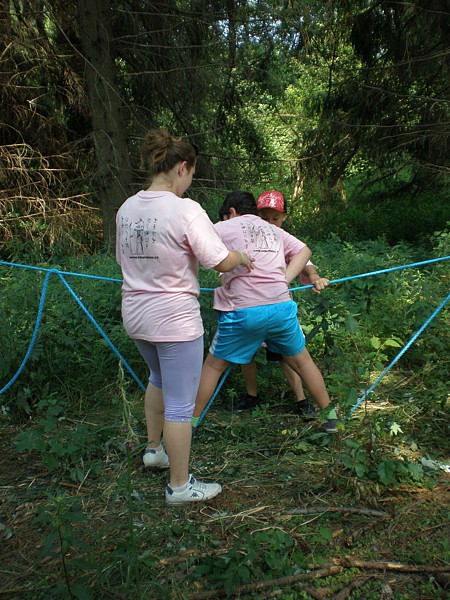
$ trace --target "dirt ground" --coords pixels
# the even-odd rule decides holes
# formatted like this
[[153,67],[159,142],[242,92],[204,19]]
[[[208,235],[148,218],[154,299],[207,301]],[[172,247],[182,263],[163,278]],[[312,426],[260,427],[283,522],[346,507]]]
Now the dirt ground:
[[[226,596],[213,566],[235,547],[239,556],[248,558],[256,548],[253,565],[262,575],[247,582],[243,576],[237,579],[234,595],[241,598],[338,598],[425,600],[450,598],[450,476],[442,471],[432,486],[402,485],[385,488],[350,477],[332,476],[328,448],[298,454],[264,439],[264,427],[245,444],[238,431],[217,419],[205,427],[193,444],[193,461],[199,474],[208,473],[223,482],[224,491],[213,503],[175,511],[164,506],[163,497],[166,473],[150,473],[142,468],[140,452],[134,450],[129,461],[121,448],[113,447],[105,455],[101,472],[87,476],[83,483],[76,483],[58,470],[49,472],[36,452],[18,453],[13,442],[21,427],[2,423],[0,481],[0,569],[1,575],[0,598],[11,600],[58,597],[125,598],[187,598],[196,600]],[[270,551],[270,536],[264,537],[266,531],[283,533],[291,544],[286,553],[295,551],[307,557],[308,567],[293,575],[284,575],[275,562],[274,575],[258,554]],[[64,519],[37,523],[36,516],[59,494],[65,503],[77,500],[85,517],[80,521],[69,511],[69,530],[64,530]],[[131,587],[123,566],[133,564],[130,547],[130,513],[134,524],[136,555],[145,567],[138,587]],[[84,570],[81,562],[89,555],[90,563],[85,565],[88,597],[74,587],[69,593],[63,581]],[[50,540],[51,531],[59,531],[66,535],[65,560],[61,556],[59,539]],[[203,578],[194,576],[199,564],[207,570]],[[318,577],[306,578],[308,570]],[[134,501],[132,510],[129,503],[130,494]]]

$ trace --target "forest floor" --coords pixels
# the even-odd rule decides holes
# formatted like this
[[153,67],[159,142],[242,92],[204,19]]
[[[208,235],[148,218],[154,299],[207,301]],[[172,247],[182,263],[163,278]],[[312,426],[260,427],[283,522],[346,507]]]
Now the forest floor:
[[[65,460],[59,467],[50,469],[37,452],[16,451],[15,436],[29,426],[2,417],[0,484],[0,598],[19,600],[43,598],[180,599],[198,600],[223,597],[300,599],[304,598],[432,600],[450,598],[450,475],[441,469],[422,481],[403,481],[384,486],[363,469],[359,475],[345,464],[352,440],[365,422],[365,416],[350,420],[342,431],[333,436],[323,433],[317,420],[305,422],[292,413],[292,401],[285,397],[283,402],[242,413],[231,413],[223,403],[212,407],[193,440],[192,469],[197,478],[223,483],[223,492],[212,502],[174,509],[165,506],[163,494],[168,472],[144,470],[141,459],[141,447],[121,443],[117,435],[102,443],[91,463],[81,462],[85,475],[81,483],[69,478]],[[408,450],[427,454],[427,439],[394,452],[403,457]],[[85,419],[91,426],[100,428],[111,416],[102,411]],[[136,415],[142,410],[136,401]]]

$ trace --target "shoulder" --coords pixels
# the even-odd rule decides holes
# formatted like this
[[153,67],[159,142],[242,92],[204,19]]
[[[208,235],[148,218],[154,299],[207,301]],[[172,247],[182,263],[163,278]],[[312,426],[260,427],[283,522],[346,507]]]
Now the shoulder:
[[188,214],[196,215],[207,214],[204,208],[196,201],[189,198],[179,198],[181,208]]
[[291,252],[300,252],[306,245],[305,243],[286,231],[281,229],[282,233],[282,238],[285,249]]
[[119,210],[124,207],[135,201],[139,200],[140,194],[143,192],[138,192],[125,199],[121,205],[120,204]]

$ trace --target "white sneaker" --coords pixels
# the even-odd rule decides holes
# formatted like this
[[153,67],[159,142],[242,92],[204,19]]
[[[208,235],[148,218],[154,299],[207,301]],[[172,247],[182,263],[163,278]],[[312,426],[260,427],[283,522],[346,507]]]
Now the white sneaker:
[[145,449],[143,456],[143,462],[145,467],[150,467],[162,469],[169,467],[169,459],[163,447],[162,450],[158,451],[151,449]]
[[206,483],[198,481],[190,474],[186,490],[179,493],[173,491],[171,487],[167,484],[165,495],[166,503],[172,505],[177,505],[192,502],[205,501],[213,498],[219,494],[222,490],[221,484],[215,483]]

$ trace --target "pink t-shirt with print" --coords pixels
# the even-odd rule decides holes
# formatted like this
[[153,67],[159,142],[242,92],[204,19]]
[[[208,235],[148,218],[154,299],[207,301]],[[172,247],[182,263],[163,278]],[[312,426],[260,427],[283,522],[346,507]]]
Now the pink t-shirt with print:
[[170,192],[141,191],[125,201],[117,213],[116,259],[121,267],[123,276],[122,295],[122,316],[125,329],[131,338],[153,342],[168,341],[189,341],[203,335],[203,328],[199,303],[198,260],[206,268],[213,268],[228,256],[228,251],[217,234],[207,214],[199,204],[191,199],[181,198]]
[[214,224],[215,228],[227,248],[240,250],[255,259],[253,271],[249,272],[244,265],[231,272],[221,274],[221,280],[222,286],[216,289],[214,295],[214,309],[222,311],[230,311],[243,308],[285,302],[291,300],[289,289],[285,275],[287,263],[304,248],[305,244],[282,229],[268,223],[256,215],[244,215]]

